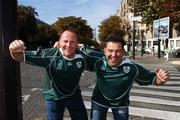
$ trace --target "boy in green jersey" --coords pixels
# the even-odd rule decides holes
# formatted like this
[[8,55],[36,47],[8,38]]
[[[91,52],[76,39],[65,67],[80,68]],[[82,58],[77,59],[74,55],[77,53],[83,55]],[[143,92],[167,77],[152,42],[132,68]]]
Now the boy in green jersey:
[[95,88],[93,92],[92,98],[91,111],[91,120],[106,120],[106,115],[109,108],[111,108],[113,114],[114,120],[128,120],[129,112],[128,108],[130,101],[129,102],[130,91],[134,82],[136,82],[140,85],[148,85],[152,84],[157,85],[163,85],[168,79],[169,81],[169,74],[166,70],[160,69],[156,70],[156,72],[152,72],[146,69],[140,65],[133,62],[128,59],[123,58],[124,52],[124,48],[125,42],[121,36],[117,35],[113,35],[109,37],[108,37],[104,48],[104,52],[105,56],[103,58],[99,58],[100,59],[95,62],[93,61],[91,66],[95,66],[94,67],[90,68],[96,72],[96,77],[97,79]]
[[26,63],[38,66],[43,67],[46,69],[46,77],[44,80],[44,86],[43,93],[44,97],[46,100],[48,115],[48,119],[51,120],[63,120],[63,116],[65,108],[66,107],[69,111],[72,120],[88,120],[86,109],[83,102],[81,92],[79,86],[79,81],[82,73],[86,66],[86,62],[83,56],[77,51],[76,51],[78,47],[78,36],[74,30],[72,29],[67,29],[62,33],[60,38],[59,41],[61,48],[51,48],[34,51],[26,51],[25,48],[24,42],[20,40],[16,40],[11,43],[9,47],[10,52],[13,59],[20,62],[26,62]]

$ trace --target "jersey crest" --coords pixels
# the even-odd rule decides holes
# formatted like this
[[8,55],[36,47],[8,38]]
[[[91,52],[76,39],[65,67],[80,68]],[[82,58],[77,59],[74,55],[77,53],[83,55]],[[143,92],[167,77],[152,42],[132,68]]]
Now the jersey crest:
[[79,68],[83,67],[82,66],[82,63],[80,62],[76,62],[76,66]]
[[123,69],[124,73],[129,73],[130,71],[130,66],[123,66]]
[[105,69],[106,69],[104,65],[103,67],[102,65],[101,70],[105,71]]

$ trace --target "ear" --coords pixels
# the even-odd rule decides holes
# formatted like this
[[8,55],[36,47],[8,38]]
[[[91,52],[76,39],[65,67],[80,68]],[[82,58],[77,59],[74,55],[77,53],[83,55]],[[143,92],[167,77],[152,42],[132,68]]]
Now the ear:
[[104,47],[104,53],[106,51],[106,47]]
[[123,47],[123,53],[125,53],[125,49]]

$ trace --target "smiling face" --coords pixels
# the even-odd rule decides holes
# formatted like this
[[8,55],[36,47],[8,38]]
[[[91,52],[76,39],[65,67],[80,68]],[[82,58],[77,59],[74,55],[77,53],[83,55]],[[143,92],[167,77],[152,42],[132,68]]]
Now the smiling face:
[[64,31],[61,36],[59,41],[60,45],[62,51],[64,56],[68,58],[73,58],[75,54],[75,52],[78,47],[78,40],[77,36],[75,32],[68,31]]
[[107,42],[105,49],[104,47],[104,52],[109,65],[112,67],[114,67],[118,66],[121,62],[123,57],[124,51],[124,50],[123,46],[121,42],[116,42],[110,41],[112,42]]

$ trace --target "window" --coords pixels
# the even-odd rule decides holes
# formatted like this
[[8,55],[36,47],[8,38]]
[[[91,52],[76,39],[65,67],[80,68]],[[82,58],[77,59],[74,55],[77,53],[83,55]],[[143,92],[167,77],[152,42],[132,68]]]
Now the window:
[[174,47],[174,40],[170,40],[170,47]]
[[158,41],[153,41],[153,45],[158,45]]
[[179,47],[180,45],[180,40],[177,40],[176,43],[176,47]]

